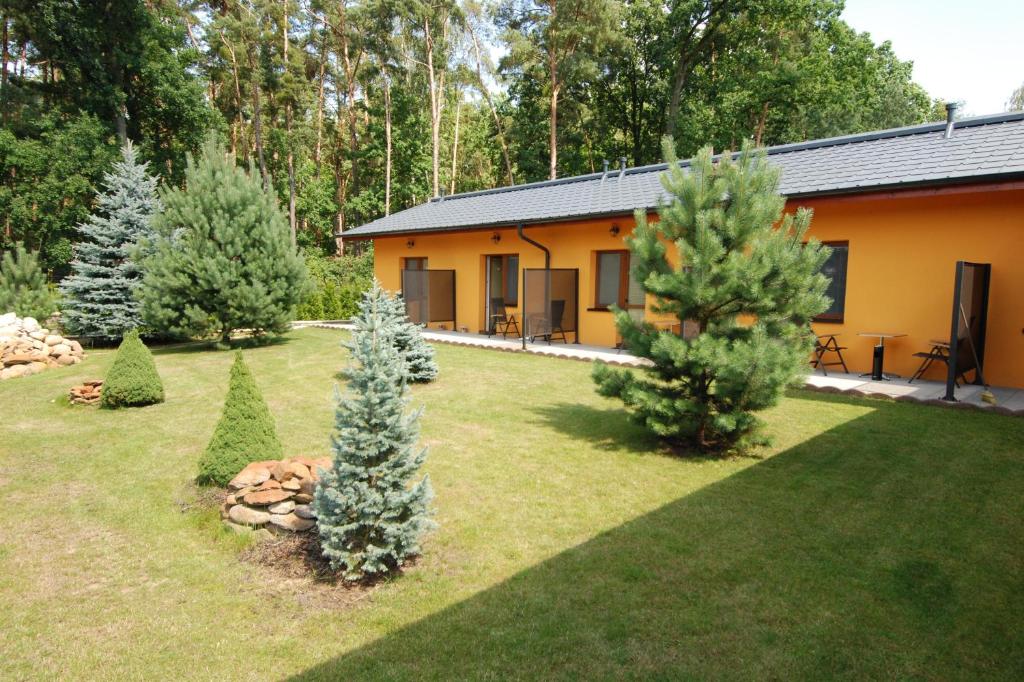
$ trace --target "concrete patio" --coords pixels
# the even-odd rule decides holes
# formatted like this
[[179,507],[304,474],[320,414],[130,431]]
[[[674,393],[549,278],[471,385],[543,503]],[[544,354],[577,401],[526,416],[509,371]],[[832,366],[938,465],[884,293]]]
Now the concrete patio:
[[[980,400],[983,386],[968,384],[956,389],[956,403],[942,400],[945,394],[945,381],[918,380],[911,384],[904,378],[895,377],[887,381],[873,381],[858,374],[829,372],[826,376],[817,371],[807,375],[806,386],[811,389],[901,400],[909,400],[947,406],[968,406],[1024,417],[1024,389],[993,387],[989,388],[996,398],[996,406]],[[610,364],[639,367],[649,364],[646,359],[603,347],[557,343],[527,343],[524,351],[521,339],[507,338],[441,330],[423,331],[423,335],[428,341],[511,352],[520,352],[585,361],[601,360]],[[296,321],[294,327],[315,327],[352,330],[354,326],[344,321]]]

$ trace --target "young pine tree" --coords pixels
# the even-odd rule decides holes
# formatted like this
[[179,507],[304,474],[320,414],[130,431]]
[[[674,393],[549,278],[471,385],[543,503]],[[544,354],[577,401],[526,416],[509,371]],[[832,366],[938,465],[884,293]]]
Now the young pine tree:
[[32,317],[43,322],[56,311],[56,300],[46,281],[46,277],[39,264],[37,253],[27,251],[21,244],[15,244],[13,250],[4,253],[0,261],[0,314],[14,312],[23,317]]
[[[671,201],[659,209],[660,220],[652,224],[638,210],[636,232],[626,241],[631,250],[634,275],[655,301],[653,310],[696,325],[696,335],[689,339],[634,320],[622,310],[616,312],[616,326],[633,353],[651,360],[654,366],[637,373],[597,365],[593,370],[600,394],[621,399],[637,420],[668,441],[705,450],[723,450],[754,441],[759,421],[755,413],[778,402],[786,386],[805,373],[813,342],[809,321],[827,307],[826,277],[819,272],[829,252],[814,240],[804,243],[812,212],[803,209],[783,216],[784,200],[778,193],[779,171],[769,165],[765,155],[746,146],[735,161],[728,153],[714,164],[709,148],[701,151],[686,172],[665,145],[670,168],[661,179]],[[669,259],[668,249],[674,246],[676,258]]]
[[157,179],[147,173],[147,165],[137,161],[134,149],[130,142],[122,149],[122,158],[104,178],[105,191],[98,196],[98,211],[77,228],[84,239],[75,245],[76,258],[72,263],[72,274],[62,282],[61,289],[65,296],[62,318],[68,329],[78,334],[99,339],[115,339],[141,324],[142,316],[136,293],[141,283],[141,271],[137,260],[142,254],[137,252],[140,240],[152,241],[155,235],[151,223],[160,206],[156,191]]
[[438,369],[435,359],[435,351],[423,338],[419,327],[408,319],[401,295],[389,296],[385,293],[387,299],[387,308],[393,330],[393,343],[404,363],[408,381],[415,383],[425,383],[433,381],[438,376]]
[[171,189],[162,195],[165,210],[156,223],[160,235],[153,254],[144,263],[145,273],[141,296],[144,320],[156,330],[180,336],[217,335],[223,345],[229,343],[233,330],[248,329],[257,335],[285,332],[307,288],[306,264],[292,245],[287,220],[278,207],[273,192],[264,188],[254,169],[242,170],[217,142],[209,140],[199,161],[188,159],[185,189]]
[[237,350],[230,374],[229,388],[222,414],[210,442],[200,460],[197,482],[203,485],[213,485],[224,486],[249,463],[254,461],[280,459],[283,455],[283,448],[277,435],[274,420],[254,379],[244,360],[241,352]]
[[115,359],[105,378],[101,392],[100,407],[112,409],[148,405],[164,401],[164,390],[151,353],[139,337],[137,330],[132,329],[125,334],[116,354]]
[[349,391],[336,407],[336,432],[332,439],[334,454],[332,468],[324,473],[315,492],[314,501],[322,550],[336,570],[343,570],[344,579],[354,581],[394,571],[406,558],[418,554],[421,535],[432,526],[427,509],[433,494],[428,477],[412,482],[426,457],[426,450],[417,446],[419,411],[406,412],[408,401],[403,363],[393,344],[389,296],[375,283],[362,299],[351,344],[352,362],[345,372]]

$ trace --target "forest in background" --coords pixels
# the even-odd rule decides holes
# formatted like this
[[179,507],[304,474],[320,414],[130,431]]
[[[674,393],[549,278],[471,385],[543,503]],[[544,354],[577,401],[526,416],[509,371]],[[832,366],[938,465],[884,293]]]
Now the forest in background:
[[842,0],[120,0],[0,0],[3,69],[0,73],[0,243],[5,250],[18,241],[35,251],[54,280],[68,272],[78,225],[90,214],[102,175],[118,156],[121,140],[130,139],[163,183],[181,184],[187,156],[214,131],[243,164],[252,164],[279,198],[296,242],[308,252],[335,253],[335,233],[445,193],[468,191],[598,171],[605,159],[639,165],[660,161],[662,136],[670,135],[683,158],[709,143],[717,150],[738,147],[743,138],[770,145],[942,119],[944,108],[912,80],[912,65],[841,20]]

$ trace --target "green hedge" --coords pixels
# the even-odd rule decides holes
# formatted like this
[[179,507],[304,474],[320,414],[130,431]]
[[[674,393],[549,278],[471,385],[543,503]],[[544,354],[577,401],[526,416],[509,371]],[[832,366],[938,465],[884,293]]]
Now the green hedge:
[[306,253],[306,263],[314,289],[298,307],[296,313],[296,319],[305,320],[330,320],[351,318],[358,310],[358,304],[364,291],[369,288],[373,277],[373,253],[371,249],[359,255],[347,255],[329,258],[315,253]]

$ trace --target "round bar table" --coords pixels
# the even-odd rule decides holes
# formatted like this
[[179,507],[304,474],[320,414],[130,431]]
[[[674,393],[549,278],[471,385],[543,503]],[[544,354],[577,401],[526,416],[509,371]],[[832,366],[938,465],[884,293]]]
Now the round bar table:
[[890,377],[886,376],[883,371],[884,363],[884,358],[885,340],[908,336],[904,333],[872,332],[859,332],[857,336],[866,337],[874,337],[878,338],[878,343],[874,346],[872,372],[859,375],[862,377],[870,376],[873,381],[879,381],[890,380]]

